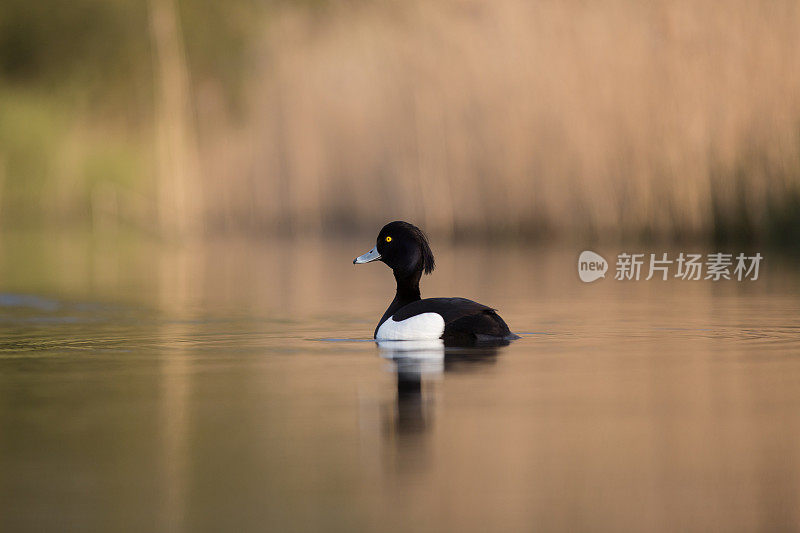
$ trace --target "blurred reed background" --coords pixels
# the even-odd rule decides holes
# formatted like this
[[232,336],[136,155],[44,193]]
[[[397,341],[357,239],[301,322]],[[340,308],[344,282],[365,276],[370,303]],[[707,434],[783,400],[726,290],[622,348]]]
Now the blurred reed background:
[[437,237],[572,240],[731,240],[800,244],[800,3],[785,0],[559,2],[443,0],[432,1],[82,0],[3,0],[0,10],[0,216],[3,229],[23,227],[117,229],[178,239],[231,234],[371,234],[386,220],[412,219]]

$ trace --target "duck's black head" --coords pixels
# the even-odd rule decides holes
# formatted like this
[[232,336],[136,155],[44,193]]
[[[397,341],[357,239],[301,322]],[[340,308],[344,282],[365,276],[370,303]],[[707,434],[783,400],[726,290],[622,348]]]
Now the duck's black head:
[[423,270],[427,275],[434,270],[434,258],[426,236],[418,227],[403,221],[394,221],[384,226],[378,235],[376,245],[372,250],[353,260],[354,264],[366,263],[377,260],[382,261],[394,271],[396,276],[404,277]]

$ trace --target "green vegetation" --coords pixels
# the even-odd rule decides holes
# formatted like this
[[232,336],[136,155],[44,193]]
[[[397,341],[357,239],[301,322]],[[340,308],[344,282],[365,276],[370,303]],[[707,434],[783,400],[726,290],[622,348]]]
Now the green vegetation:
[[[74,2],[5,0],[0,5],[0,220],[4,228],[44,224],[87,223],[93,219],[92,202],[112,191],[136,205],[121,210],[119,214],[149,211],[139,204],[155,202],[152,146],[157,75],[149,9],[159,0],[78,0]],[[230,109],[240,105],[244,66],[261,11],[256,0],[239,0],[221,3],[208,0],[182,0],[178,30],[183,35],[183,45],[194,83],[212,82],[220,86]],[[148,225],[145,220],[130,220],[138,225]]]

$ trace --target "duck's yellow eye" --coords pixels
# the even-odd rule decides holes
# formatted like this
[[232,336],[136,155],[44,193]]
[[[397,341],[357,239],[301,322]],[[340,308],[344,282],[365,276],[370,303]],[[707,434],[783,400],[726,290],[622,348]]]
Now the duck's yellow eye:
[[386,243],[391,242],[392,238],[391,236],[387,236],[385,239]]

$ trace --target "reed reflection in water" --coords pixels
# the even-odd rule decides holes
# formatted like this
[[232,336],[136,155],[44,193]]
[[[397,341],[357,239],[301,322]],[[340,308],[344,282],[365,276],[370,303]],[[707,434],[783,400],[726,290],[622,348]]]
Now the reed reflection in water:
[[[392,273],[378,265],[356,269],[350,261],[365,243],[333,240],[230,242],[175,249],[145,243],[4,235],[0,242],[0,529],[7,531],[52,530],[110,531],[413,530],[791,530],[800,522],[800,323],[800,281],[795,264],[766,251],[759,282],[579,282],[574,268],[579,250],[517,247],[436,247],[438,271],[422,281],[423,296],[467,296],[497,307],[522,340],[488,351],[437,347],[412,350],[376,346],[369,336],[392,295]],[[609,258],[615,250],[596,250]]]

